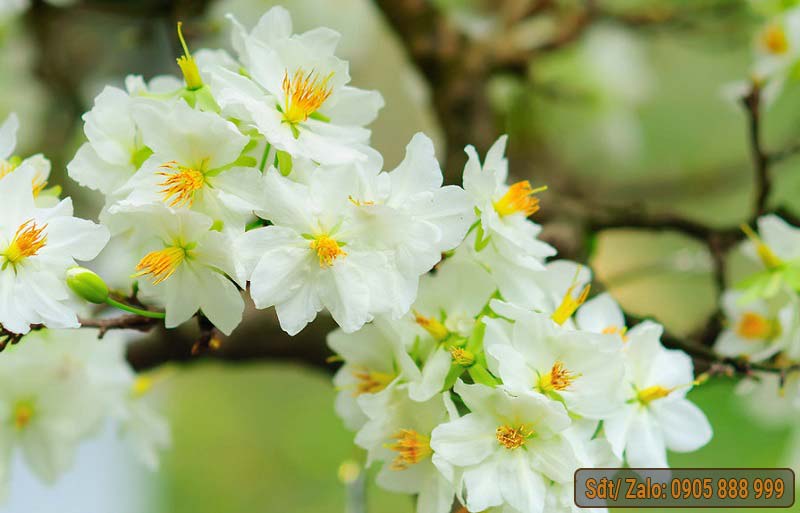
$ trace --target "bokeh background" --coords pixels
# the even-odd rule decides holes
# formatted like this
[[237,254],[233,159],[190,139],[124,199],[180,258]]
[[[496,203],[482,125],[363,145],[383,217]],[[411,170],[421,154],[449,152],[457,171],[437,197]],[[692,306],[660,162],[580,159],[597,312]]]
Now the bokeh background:
[[[747,219],[753,186],[745,113],[730,92],[750,72],[753,34],[762,21],[747,2],[735,0],[605,0],[602,5],[612,11],[657,19],[684,10],[690,14],[673,23],[628,23],[610,15],[593,21],[583,33],[557,50],[539,53],[522,74],[501,71],[474,85],[485,104],[471,121],[480,151],[500,133],[510,133],[511,173],[551,187],[541,203],[547,234],[568,254],[591,259],[599,290],[609,290],[632,314],[655,317],[678,335],[693,332],[715,309],[716,293],[709,254],[701,244],[675,233],[611,230],[594,235],[591,254],[577,252],[572,211],[609,205],[635,212],[679,214],[714,226],[734,226]],[[254,314],[235,343],[287,347],[278,362],[263,358],[221,362],[208,359],[170,364],[153,396],[172,423],[175,447],[164,455],[160,470],[153,475],[138,467],[110,432],[81,448],[75,470],[53,488],[41,485],[19,464],[15,466],[10,502],[0,509],[15,513],[283,513],[340,512],[349,511],[346,470],[364,458],[334,413],[330,368],[299,363],[306,349],[317,362],[326,354],[321,342],[329,323],[292,343],[275,332],[270,314]],[[414,67],[405,47],[371,0],[105,0],[47,3],[37,0],[18,10],[16,0],[0,0],[0,117],[16,111],[22,120],[19,154],[44,153],[54,161],[54,181],[75,197],[83,216],[97,215],[97,199],[68,181],[63,169],[82,140],[82,116],[105,83],[120,84],[126,74],[177,73],[175,21],[183,19],[191,47],[228,47],[228,11],[250,25],[271,6],[280,3],[292,11],[298,31],[324,24],[343,33],[339,54],[350,61],[354,85],[381,90],[388,104],[373,127],[373,141],[390,170],[402,157],[406,140],[422,129],[436,141],[451,182],[465,161],[459,148],[446,148],[453,119],[442,119],[432,83]],[[690,393],[708,415],[716,433],[710,445],[694,454],[670,456],[672,465],[697,467],[798,466],[800,419],[792,413],[767,414],[737,394],[734,380],[718,378]],[[473,39],[490,41],[504,33],[502,0],[430,0],[457,30]],[[791,85],[763,115],[766,147],[777,149],[800,140],[800,87]],[[774,202],[794,211],[800,207],[800,159],[787,159],[775,168]],[[369,513],[411,513],[412,499],[378,490],[367,477],[366,494]],[[560,31],[563,18],[537,14],[513,35],[534,45]],[[747,268],[740,257],[733,255],[730,280]],[[560,13],[582,2],[556,1]]]

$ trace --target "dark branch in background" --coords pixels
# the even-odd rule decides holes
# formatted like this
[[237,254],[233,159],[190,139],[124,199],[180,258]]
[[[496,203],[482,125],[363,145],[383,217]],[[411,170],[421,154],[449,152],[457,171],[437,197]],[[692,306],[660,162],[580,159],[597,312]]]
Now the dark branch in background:
[[766,207],[771,185],[769,169],[770,159],[763,147],[761,133],[761,88],[757,82],[753,82],[750,91],[742,100],[744,106],[748,116],[748,121],[751,153],[754,166],[755,190],[753,213],[753,219],[766,213]]

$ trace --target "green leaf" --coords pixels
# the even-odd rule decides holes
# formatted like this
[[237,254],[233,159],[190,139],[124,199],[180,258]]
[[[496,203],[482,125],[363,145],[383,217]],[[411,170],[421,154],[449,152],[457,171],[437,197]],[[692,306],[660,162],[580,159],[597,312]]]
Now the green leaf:
[[278,169],[283,176],[287,176],[291,173],[292,169],[292,159],[291,155],[286,152],[282,151],[277,151]]

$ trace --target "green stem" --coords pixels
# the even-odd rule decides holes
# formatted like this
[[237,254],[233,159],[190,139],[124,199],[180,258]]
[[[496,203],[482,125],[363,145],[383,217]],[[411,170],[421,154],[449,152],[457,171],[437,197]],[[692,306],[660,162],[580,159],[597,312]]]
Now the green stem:
[[259,168],[260,168],[261,172],[263,172],[266,164],[268,155],[271,148],[271,144],[267,142],[266,143],[265,148]]
[[144,317],[155,319],[165,319],[166,314],[162,312],[156,312],[137,308],[120,302],[108,297],[105,302],[109,305],[119,309],[125,311]]

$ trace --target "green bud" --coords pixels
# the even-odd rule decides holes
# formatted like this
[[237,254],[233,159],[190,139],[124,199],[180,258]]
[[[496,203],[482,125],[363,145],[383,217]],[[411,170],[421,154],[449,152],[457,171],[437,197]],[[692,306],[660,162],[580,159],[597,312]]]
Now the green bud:
[[106,302],[109,296],[109,288],[100,276],[88,269],[81,267],[73,267],[67,271],[66,278],[66,282],[70,289],[83,299],[89,302],[97,304],[102,304]]

